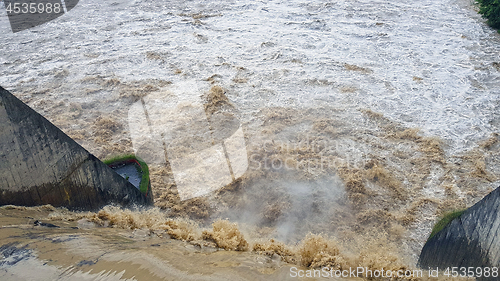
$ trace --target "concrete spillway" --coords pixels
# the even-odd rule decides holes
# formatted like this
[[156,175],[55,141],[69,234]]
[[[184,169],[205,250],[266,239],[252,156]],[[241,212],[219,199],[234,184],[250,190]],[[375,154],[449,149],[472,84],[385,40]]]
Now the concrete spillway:
[[123,205],[140,204],[152,204],[152,197],[147,197],[131,184],[65,134],[50,122],[0,86],[0,205],[11,204],[29,206],[48,204],[55,206],[63,206],[73,209],[89,210],[98,208],[109,203],[115,203]]
[[500,205],[500,188],[497,188],[483,199],[468,209],[460,216],[451,221],[448,225],[426,242],[423,248],[419,260],[419,265],[424,268],[431,267],[438,267],[442,268],[449,267],[500,267],[500,219],[499,215]]

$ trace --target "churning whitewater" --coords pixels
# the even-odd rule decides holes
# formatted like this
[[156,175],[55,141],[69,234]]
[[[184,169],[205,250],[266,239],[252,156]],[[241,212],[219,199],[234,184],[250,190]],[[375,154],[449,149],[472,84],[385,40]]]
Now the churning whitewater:
[[[196,106],[206,111],[203,120],[174,114],[167,119],[178,128],[164,144],[167,150],[152,155],[169,161],[151,161],[149,169],[156,207],[125,210],[111,205],[95,212],[78,212],[50,206],[34,207],[4,206],[0,208],[1,246],[0,274],[2,281],[35,278],[58,280],[280,280],[293,279],[291,272],[328,267],[334,271],[360,267],[372,270],[415,270],[417,258],[437,219],[446,212],[469,207],[499,185],[500,167],[499,143],[500,35],[485,25],[472,3],[464,0],[412,1],[381,0],[377,1],[189,1],[119,0],[108,2],[87,0],[55,20],[22,32],[12,33],[6,15],[0,18],[0,84],[49,120],[98,158],[138,152],[135,142],[150,136],[166,136],[153,130],[136,130],[130,120],[133,107],[162,99],[188,111]],[[206,151],[219,141],[225,144],[219,156],[231,167],[224,175],[230,183],[203,194],[180,189],[181,159],[190,159],[194,148]],[[232,157],[230,143],[224,141],[237,133],[241,140],[234,145],[246,151],[246,161]],[[204,165],[182,175],[184,182],[195,182],[211,171]],[[189,137],[208,121],[206,138]],[[178,91],[187,93],[198,101],[184,97]],[[166,117],[160,113],[153,123]],[[0,4],[0,16],[6,13]],[[185,87],[187,81],[197,87]]]

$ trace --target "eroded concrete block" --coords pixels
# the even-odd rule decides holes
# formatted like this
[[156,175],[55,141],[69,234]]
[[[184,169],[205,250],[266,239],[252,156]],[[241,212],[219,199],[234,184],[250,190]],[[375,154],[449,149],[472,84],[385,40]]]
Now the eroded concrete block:
[[431,268],[462,267],[468,268],[469,267],[500,267],[500,219],[499,215],[500,205],[500,189],[499,187],[463,213],[430,239],[425,244],[420,255],[419,261],[419,265],[424,268],[431,267]]
[[86,210],[95,209],[107,204],[115,203],[123,205],[140,204],[152,204],[152,199],[145,196],[131,184],[65,134],[46,119],[0,86],[0,205],[11,204],[29,206],[48,204],[55,206],[64,206],[69,208]]

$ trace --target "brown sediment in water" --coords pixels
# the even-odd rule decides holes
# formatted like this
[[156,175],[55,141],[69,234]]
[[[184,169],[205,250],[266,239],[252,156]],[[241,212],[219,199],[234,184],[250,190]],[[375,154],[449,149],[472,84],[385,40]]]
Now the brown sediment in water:
[[[307,267],[318,267],[327,266],[331,268],[335,268],[342,267],[342,264],[339,264],[339,259],[335,259],[341,254],[338,248],[334,242],[326,239],[319,235],[308,234],[300,243],[297,250],[297,254],[300,258],[300,264]],[[332,262],[333,260],[333,264],[328,264]]]
[[365,168],[369,168],[365,172],[365,177],[371,181],[377,183],[383,187],[388,189],[392,193],[392,197],[403,201],[407,199],[406,191],[402,187],[402,183],[397,179],[384,167],[373,160],[369,160],[365,166]]
[[237,225],[226,220],[220,220],[220,219],[212,223],[213,230],[207,230],[203,231],[202,236],[203,240],[213,241],[218,247],[226,250],[243,251],[248,250],[248,243],[240,232]]
[[[476,161],[459,169],[450,163],[444,152],[444,142],[434,137],[422,136],[419,129],[405,127],[386,118],[381,114],[368,110],[362,110],[374,126],[383,130],[378,132],[369,127],[371,138],[365,137],[362,129],[358,132],[352,130],[346,134],[340,121],[323,119],[314,121],[314,117],[298,113],[296,109],[279,108],[275,110],[267,108],[263,113],[265,126],[261,134],[278,135],[288,128],[303,124],[312,124],[311,132],[317,133],[308,136],[307,143],[303,149],[297,146],[274,142],[268,142],[261,147],[256,149],[259,161],[265,158],[286,158],[290,156],[296,161],[307,161],[320,159],[326,152],[321,145],[316,146],[320,151],[314,151],[313,145],[316,141],[320,142],[326,135],[332,136],[341,141],[345,137],[355,139],[357,143],[367,143],[372,149],[367,156],[364,166],[354,166],[344,162],[337,152],[331,154],[333,158],[338,157],[335,169],[324,169],[318,173],[337,173],[344,183],[346,192],[357,219],[353,222],[341,222],[348,228],[359,234],[369,234],[379,222],[385,227],[375,229],[375,233],[381,232],[393,236],[391,243],[398,245],[407,239],[407,235],[427,221],[426,225],[432,225],[432,220],[429,216],[438,216],[446,210],[472,204],[479,198],[478,194],[486,194],[489,189],[461,194],[459,190],[478,189],[466,170],[473,171],[472,175],[477,178],[485,178],[485,173],[481,172],[486,169]],[[428,188],[445,193],[445,197],[431,198],[426,195]],[[272,177],[273,171],[259,171],[259,177]],[[297,178],[311,178],[311,174],[304,170]],[[436,177],[436,171],[440,173],[432,186],[427,185],[430,179]],[[460,180],[456,182],[451,175],[456,175]],[[398,252],[409,250],[394,250]]]
[[376,122],[377,126],[384,130],[386,134],[385,138],[405,141],[410,141],[418,145],[420,151],[426,155],[425,161],[429,160],[438,162],[442,164],[446,164],[442,141],[435,137],[426,137],[419,135],[421,129],[415,128],[406,128],[392,121],[380,114],[368,109],[362,109],[361,112]]
[[360,208],[365,202],[371,194],[371,193],[366,187],[364,183],[363,171],[357,168],[349,168],[344,166],[338,168],[338,172],[340,177],[341,177],[345,184],[345,189],[348,195],[348,197],[356,208]]
[[[146,229],[122,229],[116,224],[112,227],[96,227],[78,218],[86,214],[69,212],[63,209],[49,206],[33,207],[3,206],[0,210],[0,238],[2,242],[0,249],[1,270],[0,279],[6,280],[161,280],[252,280],[287,279],[289,267],[269,258],[262,259],[251,254],[242,255],[232,251],[221,251],[201,243],[194,242],[186,243],[169,239],[167,234],[161,237],[162,230],[150,231]],[[60,227],[54,228],[42,227],[33,225],[34,220],[48,221],[51,214],[55,217],[53,222]],[[62,214],[72,221],[55,219]],[[118,211],[111,218],[117,219]],[[124,217],[130,217],[129,213]]]
[[[334,108],[294,109],[278,107],[263,109],[253,115],[259,126],[247,128],[246,135],[250,165],[249,169],[241,179],[211,195],[183,201],[178,196],[173,176],[168,166],[151,165],[151,179],[157,208],[153,211],[127,211],[106,209],[90,214],[68,214],[71,220],[88,219],[100,225],[128,229],[149,229],[156,235],[227,249],[249,249],[269,255],[277,255],[287,262],[300,265],[303,259],[297,246],[303,244],[309,232],[324,235],[308,240],[320,245],[306,256],[314,256],[309,266],[313,267],[325,264],[338,267],[361,265],[376,269],[386,265],[395,268],[411,267],[436,218],[446,211],[470,206],[490,191],[489,184],[498,178],[498,172],[493,168],[499,161],[494,157],[498,139],[495,134],[476,148],[458,155],[446,155],[446,143],[435,137],[427,136],[417,128],[408,128],[376,112],[366,109],[347,114],[344,110]],[[102,115],[103,109],[94,109],[75,122],[83,127],[91,125],[90,133],[81,128],[73,129],[69,124],[79,112],[79,107],[73,107],[74,112],[59,105],[50,115],[61,123],[64,130],[70,130],[87,149],[103,158],[111,154],[133,152],[126,124],[126,110],[116,110],[94,123],[95,119],[84,117]],[[148,92],[168,86],[168,82],[154,81],[135,83],[124,83],[106,78],[94,77],[85,82],[89,90],[100,90],[103,83],[111,85],[112,98],[129,105]],[[215,116],[232,106],[223,88],[214,85],[206,96],[206,111]],[[313,186],[320,178],[339,177],[339,183],[326,182],[316,191]],[[285,162],[294,169],[273,169],[272,162],[275,158]],[[216,227],[211,223],[230,216],[230,221],[222,221]],[[83,112],[89,112],[89,107],[82,105]],[[326,159],[330,162],[322,166],[318,164]],[[345,115],[353,116],[347,123]],[[384,240],[385,248],[376,249],[381,245]],[[284,242],[277,242],[280,234]],[[35,94],[33,103],[39,99]],[[319,237],[333,242],[321,241]]]
[[211,87],[207,94],[204,95],[205,102],[204,107],[205,107],[205,111],[209,117],[216,112],[220,111],[226,108],[234,109],[234,106],[229,100],[225,94],[225,89],[220,86],[216,85]]
[[[260,161],[264,158],[274,158],[287,159],[289,165],[303,169],[292,175],[292,179],[304,181],[312,180],[318,175],[337,174],[344,183],[349,201],[349,208],[359,209],[359,212],[385,210],[385,214],[391,218],[391,224],[386,230],[393,232],[403,226],[412,226],[421,214],[422,208],[414,208],[409,202],[420,199],[418,194],[431,172],[432,163],[443,166],[447,165],[441,142],[435,138],[421,136],[418,129],[404,127],[386,118],[381,114],[366,110],[361,111],[368,117],[368,124],[360,123],[361,127],[353,130],[350,124],[346,124],[335,110],[327,119],[321,109],[315,111],[283,108],[268,108],[261,111],[259,118],[262,118],[263,125],[259,133],[260,140],[252,137],[248,143],[255,160]],[[247,194],[244,190],[264,178],[270,180],[283,178],[284,174],[280,171],[254,169],[247,171],[246,175],[236,184],[226,187],[214,196],[184,201],[179,200],[171,171],[166,167],[151,167],[151,180],[155,189],[156,204],[167,211],[171,217],[183,217],[203,221],[220,215],[220,209],[233,209],[243,208],[248,202],[241,198]],[[290,210],[290,199],[278,193],[286,194],[286,190],[278,188],[275,196],[263,196],[263,207],[254,215],[262,216],[268,226],[274,227]],[[371,151],[365,155],[365,165],[354,165],[345,161],[346,157],[345,151],[328,147],[327,141],[331,140],[370,147]],[[227,104],[228,100],[222,88],[214,85],[207,95],[207,108],[209,112],[216,113]],[[289,139],[300,138],[300,133],[290,137],[285,134],[289,127],[302,126],[311,128],[302,134],[308,134],[308,138],[304,143],[268,142],[263,145],[261,140],[272,139],[281,134]],[[324,155],[328,156],[336,165],[326,166],[315,174],[311,174],[305,167],[318,161]],[[356,222],[341,222],[345,227],[364,232],[369,232],[370,228]],[[439,213],[442,205],[450,205],[451,200],[445,200],[434,209]],[[450,188],[450,181],[443,177],[443,185],[448,186],[447,193],[457,188]],[[385,202],[400,202],[397,207]],[[218,210],[210,206],[224,206]],[[403,149],[393,149],[399,144]],[[377,127],[383,131],[373,131]]]
[[[239,229],[237,224],[224,220],[217,220],[212,225],[212,230],[204,230],[200,235],[194,222],[173,220],[167,218],[159,209],[152,209],[140,211],[125,210],[116,207],[108,206],[96,213],[76,213],[61,209],[56,209],[49,206],[39,208],[53,213],[48,216],[52,221],[66,220],[73,221],[84,218],[95,223],[100,226],[133,230],[138,229],[146,229],[150,235],[155,234],[161,237],[162,230],[166,232],[171,238],[191,242],[195,245],[212,246],[202,241],[213,242],[212,247],[217,247],[225,250],[242,251],[252,251],[266,255],[276,254],[286,262],[312,268],[328,267],[335,269],[346,269],[350,266],[365,266],[373,270],[385,268],[389,269],[390,262],[383,262],[373,263],[373,249],[356,257],[342,253],[334,240],[325,238],[321,235],[308,234],[297,246],[289,246],[281,242],[273,240],[249,244]],[[14,209],[21,209],[25,210],[29,208],[10,207]]]
[[[227,256],[223,259],[207,255],[211,248],[219,248],[229,251],[250,252],[254,252],[268,257],[270,263],[277,256],[283,261],[290,264],[308,268],[318,268],[327,267],[334,270],[348,270],[352,268],[362,267],[373,271],[382,269],[396,271],[414,270],[414,268],[401,261],[394,243],[388,235],[381,234],[363,239],[357,236],[357,249],[347,249],[338,243],[337,239],[317,234],[308,234],[295,245],[288,245],[273,239],[262,241],[250,241],[240,232],[237,224],[224,220],[217,220],[212,225],[212,229],[207,229],[200,234],[198,224],[185,220],[174,220],[167,218],[165,212],[157,208],[131,211],[112,206],[108,206],[97,212],[78,213],[50,206],[30,207],[5,206],[0,207],[2,228],[8,227],[13,230],[13,236],[4,241],[16,240],[21,246],[24,241],[15,231],[21,225],[9,225],[9,222],[19,221],[19,217],[28,215],[33,219],[48,220],[63,227],[52,232],[48,232],[42,228],[35,228],[31,231],[44,231],[49,235],[39,241],[36,235],[31,235],[30,245],[42,253],[40,259],[51,258],[51,263],[71,267],[76,255],[81,255],[83,262],[101,270],[118,272],[119,267],[116,263],[128,263],[130,253],[138,260],[130,260],[130,266],[123,269],[127,276],[158,274],[157,269],[149,267],[154,264],[161,264],[162,260],[172,261],[180,258],[178,250],[171,249],[160,255],[149,241],[155,241],[157,247],[162,247],[162,240],[170,238],[186,241],[197,249],[201,249],[201,256],[188,255],[191,262],[202,261],[200,271],[207,263],[218,267],[239,267],[241,258]],[[87,225],[85,233],[70,227],[77,222],[79,226],[83,218],[100,226],[90,232]],[[438,280],[424,276],[423,278],[366,278],[366,280]],[[275,264],[272,268],[254,268],[259,272],[271,274],[284,265]],[[155,260],[142,254],[141,248],[161,259]],[[111,232],[104,229],[123,229],[130,234]],[[67,249],[62,251],[56,248],[59,242],[64,242]],[[198,270],[190,270],[181,274],[189,276]],[[88,261],[83,256],[91,254],[92,258]],[[137,241],[145,241],[146,245],[140,246]],[[85,271],[85,267],[79,265],[75,267]],[[140,235],[138,240],[129,235]],[[101,239],[109,244],[98,244]],[[113,254],[117,245],[120,252]],[[454,280],[440,277],[439,280]],[[53,249],[46,253],[45,249]],[[4,219],[11,217],[11,221]],[[133,266],[140,263],[140,267]],[[42,242],[49,240],[48,244]]]
[[492,149],[498,142],[499,144],[499,134],[497,133],[492,133],[490,137],[486,140],[482,142],[479,144],[480,146],[481,147],[488,150]]
[[[189,218],[195,220],[205,220],[209,218],[211,213],[213,213],[213,208],[205,197],[191,199],[182,201],[179,196],[173,179],[168,183],[160,176],[156,172],[159,170],[165,171],[164,167],[157,169],[156,170],[153,165],[154,180],[150,182],[155,188],[155,206],[157,206],[164,210],[168,210],[169,217],[178,217]],[[173,177],[171,174],[167,177]]]
[[197,235],[197,230],[198,226],[191,221],[179,220],[167,220],[165,223],[165,229],[167,233],[171,238],[180,240],[185,241],[192,241],[196,240],[199,235]]
[[293,249],[289,246],[281,242],[270,239],[269,241],[255,242],[252,248],[252,251],[272,257],[275,254],[281,257],[285,261],[289,263],[297,263],[297,261]]
[[369,74],[373,72],[371,69],[362,67],[355,65],[345,63],[344,66],[345,69],[347,70],[360,72],[365,74]]
[[104,144],[109,142],[114,134],[118,134],[123,128],[122,124],[116,121],[116,119],[110,116],[107,117],[103,116],[99,116],[95,121],[92,129],[93,131],[93,135],[94,139],[97,144]]

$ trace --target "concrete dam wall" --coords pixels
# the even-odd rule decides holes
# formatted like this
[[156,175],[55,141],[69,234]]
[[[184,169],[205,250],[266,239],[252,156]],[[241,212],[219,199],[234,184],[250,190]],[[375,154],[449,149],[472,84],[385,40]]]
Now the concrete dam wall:
[[57,207],[64,206],[73,209],[87,210],[96,209],[110,203],[116,203],[121,205],[144,204],[152,204],[152,198],[144,195],[135,187],[82,147],[50,122],[0,86],[0,205],[10,204],[28,206],[50,204]]
[[423,248],[419,260],[419,264],[422,268],[433,267],[438,267],[442,268],[451,267],[500,267],[500,218],[499,214],[500,206],[500,188],[498,188],[468,209],[460,216],[451,221],[448,225],[426,242]]

